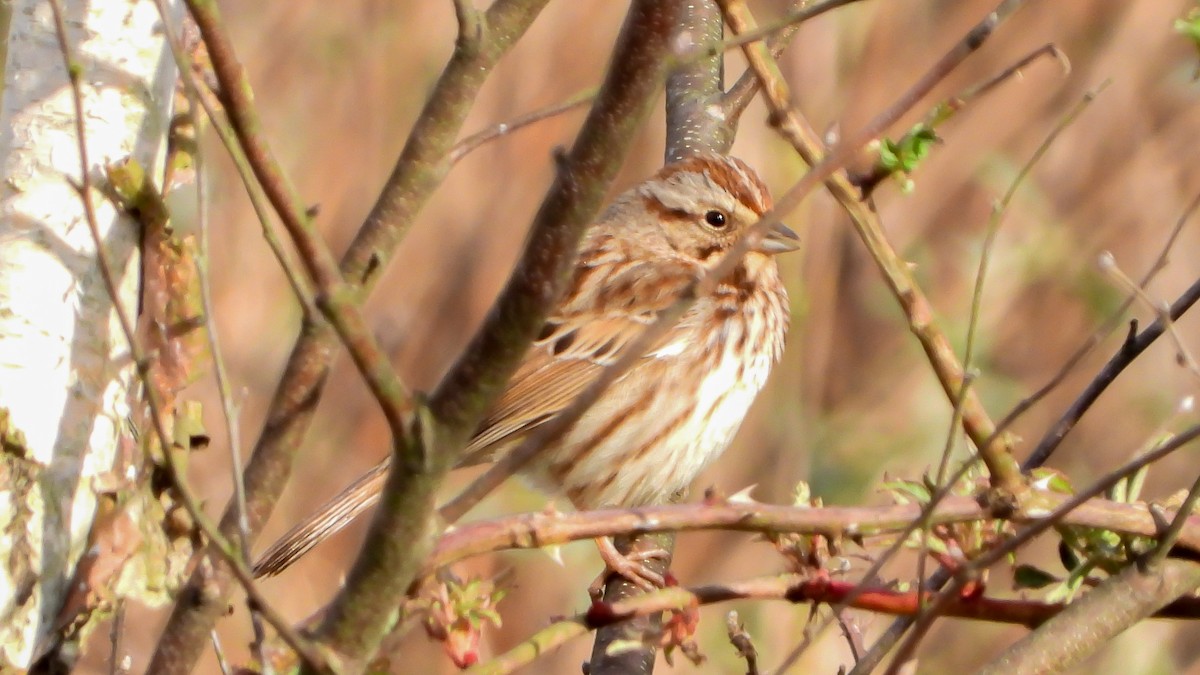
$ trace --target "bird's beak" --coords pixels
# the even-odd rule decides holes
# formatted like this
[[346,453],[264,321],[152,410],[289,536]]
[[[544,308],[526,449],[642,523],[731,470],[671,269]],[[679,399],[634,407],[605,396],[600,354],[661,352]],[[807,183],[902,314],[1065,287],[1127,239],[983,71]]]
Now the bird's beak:
[[776,223],[769,228],[767,233],[759,244],[757,250],[768,255],[775,255],[791,251],[798,250],[800,243],[798,235],[788,227],[780,223]]

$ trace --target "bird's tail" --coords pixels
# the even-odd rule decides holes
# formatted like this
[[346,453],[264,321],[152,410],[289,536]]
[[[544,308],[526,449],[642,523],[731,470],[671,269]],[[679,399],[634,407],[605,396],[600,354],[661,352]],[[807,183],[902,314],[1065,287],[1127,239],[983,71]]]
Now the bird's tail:
[[324,505],[315,513],[292,529],[265,551],[255,564],[253,571],[255,577],[273,576],[279,574],[314,547],[347,526],[363,512],[378,503],[390,461],[385,459]]

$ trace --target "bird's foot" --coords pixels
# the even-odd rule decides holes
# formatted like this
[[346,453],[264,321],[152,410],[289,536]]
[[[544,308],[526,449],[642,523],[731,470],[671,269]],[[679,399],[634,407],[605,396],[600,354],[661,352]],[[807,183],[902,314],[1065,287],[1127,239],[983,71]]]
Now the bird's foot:
[[628,554],[620,552],[610,537],[602,537],[595,540],[601,556],[607,567],[589,587],[589,594],[596,601],[602,597],[606,580],[610,574],[615,573],[625,578],[645,592],[656,590],[665,587],[665,580],[663,575],[655,571],[645,564],[649,560],[669,558],[670,553],[662,548],[635,552]]

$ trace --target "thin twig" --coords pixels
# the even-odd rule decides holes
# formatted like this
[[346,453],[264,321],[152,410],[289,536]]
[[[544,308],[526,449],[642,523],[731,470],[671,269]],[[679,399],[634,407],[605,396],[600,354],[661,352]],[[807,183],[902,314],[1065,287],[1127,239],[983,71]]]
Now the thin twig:
[[598,91],[595,86],[579,92],[559,103],[526,114],[482,130],[465,138],[457,143],[450,152],[448,159],[450,164],[455,164],[468,154],[484,144],[536,123],[580,107],[593,101]]
[[1194,377],[1200,378],[1200,366],[1179,334],[1169,312],[1169,306],[1154,300],[1137,284],[1121,270],[1111,252],[1105,251],[1099,255],[1098,263],[1102,271],[1112,279],[1128,294],[1145,305],[1161,322],[1176,348],[1177,361]]
[[[996,88],[1008,79],[1020,74],[1023,69],[1039,58],[1046,56],[1054,57],[1067,75],[1070,71],[1070,65],[1065,55],[1054,44],[1046,44],[1021,57],[1013,64],[987,79],[935,104],[926,115],[923,121],[904,134],[906,138],[915,131],[929,132],[933,131],[960,113],[970,103]],[[851,180],[861,191],[865,198],[871,196],[883,181],[896,173],[896,169],[877,161],[868,172],[852,176]]]
[[1091,103],[1108,85],[1104,82],[1094,90],[1087,92],[1067,114],[1060,119],[1021,167],[1000,199],[995,202],[987,225],[977,270],[971,303],[963,362],[965,368],[970,369],[973,359],[982,307],[983,292],[991,256],[1000,228],[1017,193],[1025,180],[1063,132],[1089,107]]
[[232,673],[227,660],[217,631],[215,629],[210,632],[211,638],[211,642],[216,660],[219,668],[222,675],[231,675]]
[[[189,99],[202,108],[231,160],[244,186],[251,206],[261,226],[264,239],[283,272],[288,284],[306,316],[316,313],[311,299],[313,295],[304,274],[281,243],[270,224],[271,220],[270,211],[232,128],[220,113],[220,105],[215,96],[205,84],[197,79],[195,71],[200,65],[193,62],[181,42],[178,33],[170,26],[170,16],[164,0],[154,0],[165,28],[164,36],[171,50],[179,75]],[[199,134],[198,118],[194,127]],[[205,210],[203,200],[199,209]],[[197,154],[200,147],[197,137]]]
[[[1060,385],[1085,357],[1089,354],[1118,327],[1123,324],[1125,314],[1134,301],[1133,296],[1127,296],[1107,320],[1070,356],[1059,370],[1043,385],[1033,393],[1021,400],[1001,421],[997,427],[998,430],[1007,429],[1022,415]],[[1200,205],[1200,193],[1197,193],[1176,221],[1168,237],[1154,262],[1140,280],[1139,286],[1144,289],[1168,264],[1169,256],[1185,225]],[[1021,469],[1027,471],[1039,465],[1032,465],[1028,459]]]
[[758,654],[751,637],[746,631],[736,611],[730,611],[726,617],[726,628],[728,637],[739,657],[746,661],[747,670],[746,675],[759,675],[758,660]]
[[[989,92],[1013,76],[1019,76],[1024,69],[1040,58],[1048,56],[1058,62],[1065,76],[1071,73],[1071,64],[1066,54],[1053,43],[1047,43],[1033,50],[990,78],[969,88],[949,101],[942,104],[947,107],[960,108],[967,103]],[[1097,93],[1107,85],[1102,85],[1096,92]]]

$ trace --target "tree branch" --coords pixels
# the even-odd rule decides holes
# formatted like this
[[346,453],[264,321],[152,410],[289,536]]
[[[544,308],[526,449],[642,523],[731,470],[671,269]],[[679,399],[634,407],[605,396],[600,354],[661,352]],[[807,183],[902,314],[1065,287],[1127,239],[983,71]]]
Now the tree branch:
[[1200,564],[1194,561],[1169,558],[1156,565],[1130,565],[1118,575],[1109,578],[1074,602],[1056,616],[1014,644],[999,658],[980,671],[978,675],[997,675],[1012,673],[1064,672],[1097,653],[1107,642],[1142,619],[1152,616],[1170,603],[1200,586]]

